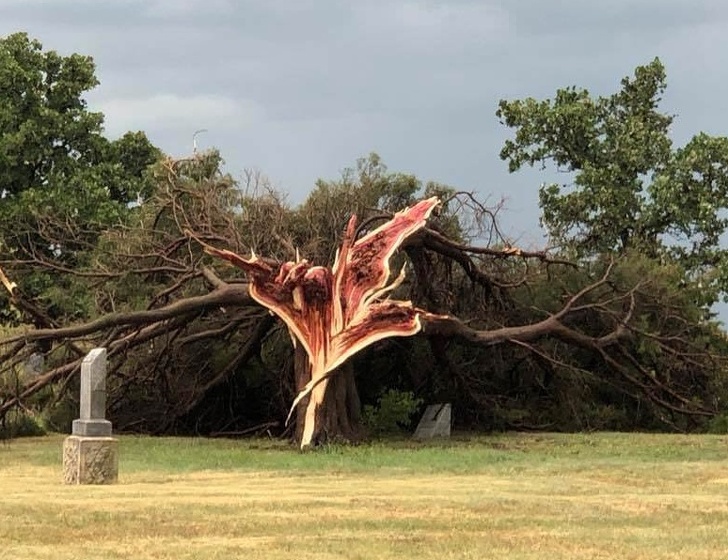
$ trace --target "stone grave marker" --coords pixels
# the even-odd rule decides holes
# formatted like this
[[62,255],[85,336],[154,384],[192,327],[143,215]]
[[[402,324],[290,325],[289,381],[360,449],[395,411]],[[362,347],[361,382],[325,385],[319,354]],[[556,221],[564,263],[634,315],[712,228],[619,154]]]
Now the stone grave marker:
[[67,484],[107,484],[116,482],[118,478],[118,440],[112,437],[112,423],[105,419],[106,411],[106,348],[97,348],[90,351],[84,359],[81,366],[80,417],[72,422],[72,435],[64,439],[63,456],[63,481]]
[[451,431],[451,403],[442,403],[440,404],[434,404],[427,407],[415,431],[414,436],[415,439],[431,439],[437,437],[449,438]]

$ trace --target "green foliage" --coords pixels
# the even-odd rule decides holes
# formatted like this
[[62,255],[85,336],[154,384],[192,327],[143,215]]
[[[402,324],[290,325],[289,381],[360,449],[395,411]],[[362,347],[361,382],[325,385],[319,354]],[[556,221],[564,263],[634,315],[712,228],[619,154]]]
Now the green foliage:
[[41,423],[46,431],[66,434],[71,433],[73,420],[79,417],[79,405],[78,401],[75,397],[78,393],[77,386],[72,393],[70,392],[64,395],[58,400],[52,400],[50,404],[44,407],[40,415]]
[[[566,323],[587,336],[599,337],[613,331],[616,319],[631,307],[631,318],[627,333],[619,344],[605,345],[600,354],[554,339],[541,339],[532,351],[498,346],[478,354],[467,348],[459,358],[452,350],[447,354],[459,367],[460,377],[470,382],[472,399],[460,403],[461,416],[476,418],[485,407],[490,414],[481,413],[481,423],[496,429],[542,428],[561,430],[598,429],[664,429],[666,425],[685,430],[702,430],[708,418],[698,416],[691,418],[655,406],[652,397],[679,408],[702,404],[712,409],[728,399],[725,337],[715,324],[703,320],[704,313],[695,303],[697,287],[684,285],[682,269],[677,265],[665,265],[636,252],[629,252],[614,263],[608,258],[595,259],[577,268],[552,266],[531,276],[529,283],[512,292],[513,307],[507,312],[507,320],[517,324],[532,323],[557,312],[564,305],[566,294],[575,294],[592,284],[611,266],[609,282],[581,297],[580,311],[569,317]],[[687,398],[688,402],[671,400],[678,394]],[[635,387],[651,387],[646,392]]]
[[[630,360],[618,373],[588,353],[561,348],[552,341],[541,347],[559,359],[546,374],[534,375],[543,388],[535,393],[539,399],[557,397],[565,406],[541,406],[560,427],[570,422],[561,414],[571,409],[571,424],[577,427],[622,429],[637,425],[647,428],[666,422],[686,430],[705,427],[705,419],[677,419],[653,408],[641,395],[622,385],[625,377],[690,396],[681,406],[702,402],[718,408],[728,397],[724,361],[727,354],[724,336],[711,318],[710,305],[728,290],[728,251],[720,245],[728,224],[728,138],[698,133],[681,148],[674,149],[669,135],[673,117],[658,110],[666,85],[665,68],[657,58],[621,81],[621,89],[612,95],[596,97],[575,87],[558,90],[554,99],[501,101],[497,113],[502,123],[515,130],[515,138],[507,140],[500,154],[513,172],[527,166],[552,164],[558,172],[566,173],[572,184],[544,184],[539,192],[543,223],[564,254],[580,263],[580,270],[553,271],[513,295],[516,300],[554,314],[561,304],[559,293],[576,293],[617,257],[606,291],[590,294],[585,303],[607,301],[609,290],[631,294],[631,303],[615,296],[610,313],[618,315],[631,307],[629,336],[619,351]],[[581,331],[596,337],[612,329],[606,317],[587,313],[588,307],[573,320]],[[532,411],[534,407],[521,401],[517,408]]]
[[64,58],[54,51],[43,52],[40,42],[29,39],[25,33],[17,33],[0,40],[0,128],[2,132],[0,155],[0,184],[7,195],[15,195],[31,187],[41,186],[47,180],[66,179],[74,175],[78,166],[93,158],[97,152],[99,135],[93,132],[100,130],[103,119],[99,113],[88,112],[81,95],[98,84],[94,74],[94,65],[91,58],[75,54]]
[[415,398],[413,392],[405,392],[390,388],[379,397],[376,406],[367,405],[362,408],[363,423],[373,432],[379,434],[391,434],[399,432],[409,427],[413,416],[423,403],[422,399]]
[[42,189],[43,194],[59,187],[68,197],[76,194],[68,183],[82,175],[84,180],[74,186],[83,188],[85,183],[102,183],[109,200],[125,203],[135,200],[141,189],[127,183],[132,179],[139,179],[148,165],[159,157],[159,153],[141,132],[127,134],[112,143],[102,136],[103,114],[88,111],[83,95],[97,85],[94,62],[90,57],[74,54],[64,57],[53,51],[44,51],[39,41],[29,39],[26,33],[17,33],[0,39],[0,173],[0,189],[9,199],[30,189]]
[[[700,260],[684,267],[692,247],[684,243],[667,250],[665,235],[701,238],[693,253],[706,256],[724,227],[720,211],[704,205],[724,178],[701,179],[695,172],[719,160],[725,148],[721,140],[702,136],[673,153],[666,135],[671,119],[656,112],[656,100],[664,89],[662,68],[657,62],[624,82],[621,94],[593,101],[586,91],[564,90],[554,102],[524,101],[501,105],[502,117],[517,130],[516,139],[503,149],[513,168],[550,158],[575,176],[575,192],[542,191],[546,222],[573,254],[587,256],[578,270],[476,253],[442,253],[414,244],[397,255],[393,270],[408,262],[408,279],[393,293],[433,312],[456,315],[475,329],[532,324],[562,309],[565,299],[596,280],[611,262],[600,253],[617,250],[623,255],[604,289],[586,295],[566,326],[592,337],[612,331],[629,299],[621,296],[642,281],[645,289],[636,292],[634,318],[639,335],[610,353],[623,350],[636,360],[628,375],[648,375],[699,401],[724,399],[728,394],[719,364],[709,363],[678,340],[713,349],[718,338],[694,302],[709,300],[695,280],[715,272]],[[49,161],[46,175],[34,174],[21,189],[6,192],[0,211],[0,244],[18,260],[29,254],[43,259],[28,266],[20,263],[8,273],[59,324],[73,324],[110,313],[155,309],[209,292],[211,280],[200,273],[206,264],[225,280],[240,280],[239,270],[218,266],[187,233],[221,247],[283,261],[292,259],[298,247],[302,256],[320,264],[331,264],[350,214],[358,214],[363,234],[420,197],[436,195],[445,201],[430,226],[458,243],[490,241],[489,250],[502,247],[493,212],[445,185],[422,182],[410,174],[390,172],[375,153],[361,159],[336,180],[319,181],[302,205],[293,208],[259,174],[249,173],[239,183],[222,171],[222,157],[214,150],[182,160],[154,162],[158,155],[142,133],[130,133],[113,142],[104,139],[80,96],[94,80],[78,84],[77,118],[89,118],[83,158],[76,149],[43,151],[41,142],[22,147],[30,152],[37,148]],[[660,414],[644,394],[624,396],[635,389],[590,352],[552,339],[535,340],[533,348],[506,343],[482,349],[425,336],[388,342],[354,361],[359,392],[364,400],[364,419],[374,433],[394,433],[408,425],[422,401],[413,395],[454,403],[459,421],[485,428],[620,429],[655,427]],[[290,403],[292,366],[290,338],[285,329],[273,327],[245,359],[239,355],[262,319],[255,310],[223,306],[205,309],[161,325],[156,336],[138,343],[151,328],[122,327],[114,336],[124,337],[130,346],[112,357],[109,412],[117,427],[141,431],[186,432],[237,431],[284,416]],[[46,411],[46,424],[64,430],[74,403],[61,401]],[[675,206],[670,189],[692,181],[684,206]],[[46,355],[48,365],[64,362],[62,344]],[[44,55],[36,43],[26,43],[26,50]],[[32,406],[54,403],[51,393]],[[669,217],[647,210],[670,207]],[[680,429],[695,429],[697,425],[682,422]],[[662,217],[669,226],[655,226]]]
[[[302,205],[293,212],[291,228],[292,244],[300,248],[302,253],[311,260],[325,264],[332,263],[344,229],[351,215],[355,214],[362,220],[374,215],[386,217],[387,213],[397,211],[411,203],[421,188],[419,181],[411,175],[388,172],[386,167],[377,154],[372,153],[366,158],[358,159],[355,168],[346,168],[340,179],[332,181],[318,180],[314,188]],[[375,228],[381,221],[373,223]]]
[[16,409],[8,413],[0,423],[0,439],[9,439],[23,437],[34,437],[46,435],[46,431],[42,424],[42,421],[36,416],[31,413],[21,410]]
[[714,434],[728,434],[728,414],[724,413],[713,417],[708,425],[708,432]]
[[[77,54],[65,56],[51,50],[45,51],[39,41],[30,39],[24,32],[0,38],[0,222],[0,251],[9,263],[4,270],[11,278],[16,279],[24,293],[52,302],[54,317],[82,315],[88,311],[87,301],[70,302],[62,294],[75,289],[67,283],[57,281],[57,272],[84,266],[100,234],[111,225],[121,223],[129,212],[129,203],[150,194],[152,183],[146,169],[161,156],[142,132],[128,133],[113,142],[103,136],[103,114],[88,110],[84,95],[98,84],[93,59]],[[34,262],[54,265],[54,273],[26,266]],[[6,313],[4,319],[13,319]]]
[[635,249],[664,261],[675,260],[685,271],[685,280],[702,283],[701,304],[709,304],[728,288],[728,259],[718,240],[728,225],[725,210],[728,206],[728,138],[698,134],[683,147],[674,151],[669,134],[673,117],[659,112],[659,104],[666,87],[666,75],[662,63],[656,59],[649,64],[636,69],[633,77],[622,79],[621,90],[610,96],[592,97],[587,90],[574,87],[558,90],[553,100],[538,101],[533,99],[500,102],[497,114],[503,124],[515,130],[515,138],[506,142],[500,154],[513,173],[526,165],[553,163],[558,170],[567,172],[573,184],[543,184],[539,194],[543,222],[556,242],[582,256]]
[[[366,421],[375,433],[396,429],[410,420],[411,407],[394,388],[431,399],[446,399],[457,407],[459,422],[494,429],[609,429],[662,428],[659,410],[593,353],[552,339],[538,340],[538,352],[509,344],[484,349],[469,347],[450,341],[433,350],[430,340],[424,337],[392,341],[353,361]],[[340,181],[321,182],[301,207],[291,208],[263,181],[240,188],[217,170],[219,155],[203,154],[179,167],[171,182],[161,181],[153,196],[131,214],[134,227],[111,231],[102,237],[100,263],[112,270],[129,270],[154,264],[156,247],[179,247],[179,253],[168,253],[167,260],[205,259],[197,244],[175,245],[184,227],[225,240],[215,242],[244,254],[252,247],[257,254],[292,259],[295,246],[315,262],[331,262],[343,227],[353,210],[364,219],[386,215],[387,198],[393,191],[416,197],[418,181],[397,182],[399,175],[388,173],[376,156],[358,163],[359,174],[346,173]],[[620,297],[642,281],[645,287],[637,292],[635,314],[641,334],[623,348],[639,360],[627,374],[641,377],[643,369],[656,371],[658,380],[703,402],[728,394],[720,385],[720,365],[701,356],[683,360],[696,347],[713,349],[717,337],[709,325],[701,326],[702,312],[693,305],[698,289],[694,284],[684,285],[684,273],[676,263],[664,264],[631,250],[613,268],[609,283],[581,300],[586,307],[567,324],[590,337],[609,333],[630,299]],[[431,252],[423,254],[421,263],[427,268],[423,283],[411,272],[400,293],[426,309],[455,314],[475,328],[484,329],[533,323],[561,310],[567,295],[577,293],[603,275],[611,259],[595,257],[579,268],[529,265],[527,283],[517,282],[522,273],[518,263],[501,259],[477,261],[483,272],[494,279],[515,278],[511,288],[476,287],[464,271]],[[155,426],[170,419],[203,379],[223,370],[233,360],[249,333],[240,327],[233,336],[205,338],[191,344],[145,346],[125,356],[122,379],[157,367],[159,372],[125,384],[116,418],[130,424],[140,417]],[[244,428],[287,412],[287,387],[280,387],[291,371],[290,336],[282,329],[276,329],[263,342],[257,357],[230,374],[225,383],[198,403],[174,429],[208,431],[238,425]],[[137,309],[176,278],[166,274],[150,274],[142,284],[130,271],[128,277],[115,277],[103,284],[105,293],[113,295],[115,309]],[[460,205],[453,198],[434,223],[455,239],[466,238]],[[217,318],[210,315],[186,325],[178,340],[229,321],[229,310]],[[196,282],[182,285],[176,296],[199,294],[207,288]],[[229,280],[241,276],[234,268],[222,267],[217,271]],[[448,197],[453,189],[432,184],[426,188]],[[127,254],[150,254],[149,263],[126,259]],[[415,250],[398,256],[419,267]],[[664,336],[675,341],[665,346],[652,339]],[[699,427],[688,422],[679,425],[685,430]],[[668,416],[672,423],[684,422]]]

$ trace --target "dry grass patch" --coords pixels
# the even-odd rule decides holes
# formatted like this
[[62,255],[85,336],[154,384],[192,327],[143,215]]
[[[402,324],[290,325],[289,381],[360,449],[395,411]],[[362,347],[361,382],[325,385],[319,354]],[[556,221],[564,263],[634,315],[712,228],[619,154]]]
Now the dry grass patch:
[[[725,559],[728,549],[728,449],[725,438],[706,436],[635,436],[608,434],[585,436],[529,436],[515,434],[457,441],[449,445],[429,447],[406,443],[368,446],[354,449],[334,448],[319,454],[302,454],[278,444],[174,439],[165,440],[122,438],[120,484],[107,487],[67,487],[60,484],[60,437],[0,444],[0,557],[18,560],[109,559],[346,558],[653,559],[658,558]],[[238,467],[223,460],[229,454],[237,458]]]

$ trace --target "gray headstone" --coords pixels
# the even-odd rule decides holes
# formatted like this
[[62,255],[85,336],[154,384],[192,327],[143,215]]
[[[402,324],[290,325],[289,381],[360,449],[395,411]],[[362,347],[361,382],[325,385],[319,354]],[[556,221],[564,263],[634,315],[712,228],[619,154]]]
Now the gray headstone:
[[73,421],[72,428],[73,435],[80,436],[110,436],[112,432],[112,423],[105,419],[106,411],[106,348],[97,348],[90,351],[81,363],[80,418]]
[[28,358],[25,363],[25,370],[27,374],[32,375],[38,375],[42,374],[44,367],[44,355],[39,352],[33,352]]
[[429,405],[426,409],[415,431],[414,438],[419,439],[429,439],[437,437],[442,437],[449,438],[451,431],[451,403],[439,404]]

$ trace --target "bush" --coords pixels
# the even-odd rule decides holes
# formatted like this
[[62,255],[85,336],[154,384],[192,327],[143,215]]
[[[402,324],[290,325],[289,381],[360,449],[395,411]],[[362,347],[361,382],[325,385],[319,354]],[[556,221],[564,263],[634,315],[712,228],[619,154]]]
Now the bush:
[[79,417],[79,405],[76,399],[69,395],[66,395],[58,401],[46,407],[42,413],[42,422],[45,428],[50,432],[63,433],[71,433],[73,420]]
[[708,425],[708,432],[714,434],[728,434],[728,413],[723,413],[718,415],[717,415],[711,419]]
[[376,406],[364,405],[362,415],[364,424],[375,434],[390,434],[399,432],[410,427],[411,419],[423,402],[420,398],[415,398],[413,392],[405,392],[394,389],[389,389],[380,396]]
[[8,413],[0,425],[0,439],[7,439],[19,437],[24,437],[41,436],[47,433],[37,418],[33,415],[23,411],[13,410]]

